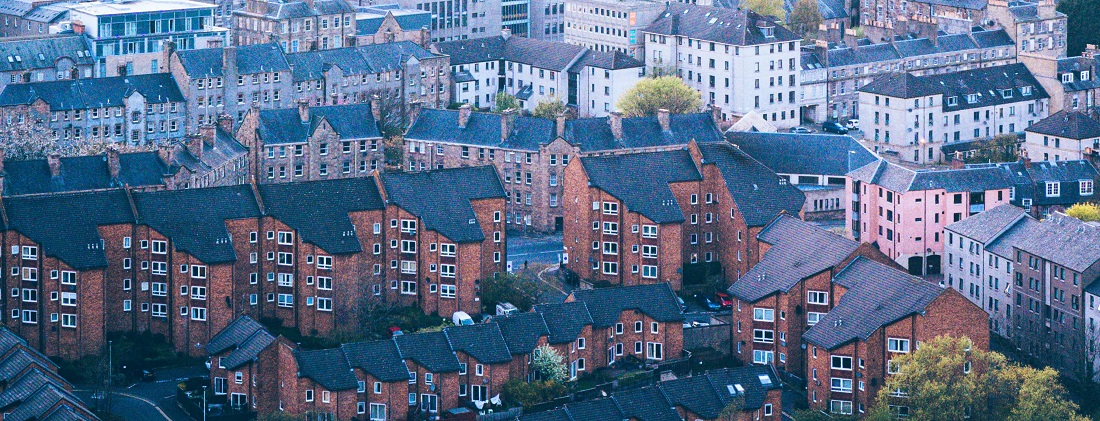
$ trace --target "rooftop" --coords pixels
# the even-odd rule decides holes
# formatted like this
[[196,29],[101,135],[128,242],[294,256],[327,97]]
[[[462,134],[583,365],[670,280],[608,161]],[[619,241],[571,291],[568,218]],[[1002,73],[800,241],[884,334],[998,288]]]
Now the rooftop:
[[124,2],[99,1],[75,3],[69,6],[71,10],[95,16],[106,16],[141,13],[200,9],[212,9],[218,6],[211,3],[191,0],[133,0]]
[[1100,138],[1100,123],[1084,112],[1063,109],[1027,127],[1027,132],[1079,140],[1093,139]]
[[769,18],[746,9],[737,9],[710,7],[671,2],[665,11],[648,27],[640,32],[684,37],[738,46],[747,46],[800,40],[799,36],[782,26],[777,25]]

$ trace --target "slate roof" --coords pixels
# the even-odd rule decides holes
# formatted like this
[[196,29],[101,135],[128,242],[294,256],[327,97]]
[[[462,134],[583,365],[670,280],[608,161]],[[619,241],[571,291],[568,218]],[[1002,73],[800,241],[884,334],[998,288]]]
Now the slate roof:
[[[768,391],[781,388],[778,376],[772,365],[754,365],[738,368],[731,368],[707,371],[705,375],[720,395],[724,392],[723,401],[727,404],[733,400],[729,393],[729,386],[740,384],[745,391],[743,410],[753,410],[761,408],[765,402]],[[767,383],[763,382],[766,376]]]
[[29,345],[27,341],[10,330],[6,327],[0,326],[0,355],[4,355],[16,347],[20,347],[25,350],[35,355],[52,370],[58,368],[50,359]]
[[0,94],[0,107],[8,106],[29,105],[40,99],[49,105],[50,111],[60,111],[123,106],[125,99],[136,93],[144,96],[145,102],[153,104],[186,101],[170,73],[153,74],[100,78],[92,79],[88,78],[80,79],[7,85]]
[[1055,263],[1077,272],[1084,272],[1090,268],[1095,267],[1100,258],[1100,228],[1061,213],[1054,213],[1046,220],[1042,221],[1043,230],[1042,234],[1029,236],[1016,243],[1014,246],[1024,251]]
[[629,68],[640,68],[645,64],[621,51],[606,52],[600,51],[589,50],[584,52],[584,56],[572,68],[578,70],[587,67],[593,67],[610,70],[617,70]]
[[[836,19],[848,18],[849,14],[844,1],[840,0],[826,0],[817,2],[819,13],[825,21]],[[784,0],[783,6],[787,16],[790,16],[795,7],[797,0]]]
[[[242,75],[272,72],[281,72],[291,70],[290,65],[283,50],[277,43],[225,47],[234,49],[237,73]],[[185,73],[191,78],[224,77],[225,57],[225,48],[206,48],[204,49],[180,50],[175,53],[179,59]]]
[[231,262],[237,259],[225,223],[227,219],[255,218],[261,215],[252,189],[247,185],[235,186],[133,193],[134,203],[142,223],[170,238],[176,250],[188,253],[200,261],[209,264]]
[[705,143],[699,145],[703,160],[703,165],[716,165],[725,181],[728,190],[748,226],[753,227],[765,225],[782,212],[794,215],[799,214],[805,201],[805,195],[796,187],[780,180],[777,174],[736,147],[727,143]]
[[265,330],[259,330],[239,345],[237,349],[224,358],[222,363],[226,368],[231,370],[256,360],[261,352],[276,340],[275,336]]
[[265,207],[265,212],[285,223],[298,232],[303,241],[316,245],[328,253],[337,254],[355,253],[363,250],[356,234],[356,228],[348,214],[352,212],[384,209],[384,205],[373,177],[365,177],[306,182],[264,184],[257,186]]
[[683,222],[685,218],[670,188],[669,183],[703,180],[701,175],[689,153],[684,149],[672,151],[639,153],[603,156],[582,157],[580,160],[592,186],[600,189],[620,200],[627,210],[639,213],[657,224]]
[[984,0],[917,0],[917,2],[921,3],[967,9],[974,10],[985,10],[987,2]]
[[1084,112],[1063,109],[1027,127],[1027,132],[1079,140],[1100,138],[1100,123]]
[[51,384],[63,389],[71,386],[48,375],[37,368],[32,368],[8,384],[0,394],[0,410],[11,407],[14,404],[18,404],[43,386],[49,384]]
[[933,284],[899,270],[860,256],[854,260],[834,277],[834,282],[848,289],[833,309],[803,335],[804,339],[828,350],[832,350],[849,342],[866,340],[875,331],[908,316],[922,311],[945,290]]
[[405,31],[417,31],[422,28],[431,28],[431,12],[412,9],[393,10],[378,8],[368,8],[359,12],[356,19],[356,34],[360,36],[366,36],[375,35],[378,31],[388,14],[392,13],[399,27]]
[[[801,38],[783,26],[772,24],[771,20],[747,9],[731,9],[701,6],[672,2],[662,14],[649,26],[640,32],[661,34],[673,36],[677,35],[707,41],[743,46],[799,40]],[[757,24],[765,21],[774,28],[774,36],[766,37]]]
[[219,126],[215,126],[215,135],[214,142],[208,143],[204,141],[202,145],[202,158],[200,159],[194,155],[183,145],[176,151],[174,160],[169,167],[169,172],[174,173],[181,167],[185,167],[193,171],[201,174],[215,169],[230,161],[237,159],[248,152],[247,148],[237,141],[234,137]]
[[709,113],[692,113],[690,114],[669,114],[669,131],[663,131],[656,116],[628,117],[622,118],[622,139],[616,139],[611,130],[608,117],[586,118],[567,120],[563,138],[568,142],[579,147],[582,152],[593,152],[622,149],[662,147],[686,144],[693,140],[700,143],[718,142],[722,140],[722,136]]
[[497,316],[492,320],[498,327],[510,352],[514,355],[529,354],[536,348],[540,337],[549,336],[549,331],[541,313],[535,312],[528,312],[515,314],[508,316]]
[[585,325],[593,325],[592,317],[583,301],[576,301],[553,304],[544,304],[535,306],[534,311],[541,314],[549,333],[548,340],[549,344],[568,343],[578,338]]
[[728,288],[730,294],[747,302],[755,302],[774,293],[788,291],[803,279],[826,270],[840,264],[858,249],[858,243],[788,215],[781,215],[763,229],[757,237],[759,241],[769,244],[771,248],[763,255],[759,262]]
[[983,244],[987,244],[1010,227],[1014,225],[1021,219],[1028,217],[1023,209],[1009,204],[1004,204],[984,211],[947,226],[946,229],[972,239]]
[[40,159],[17,161],[8,161],[4,163],[4,195],[9,196],[73,191],[96,190],[126,186],[134,187],[165,186],[164,176],[170,172],[155,152],[135,152],[119,154],[120,171],[118,179],[111,179],[105,154],[88,156],[61,157],[61,176],[52,177],[46,159]]
[[994,166],[971,167],[960,169],[913,171],[895,164],[883,160],[879,160],[849,173],[852,178],[858,181],[881,186],[892,191],[899,192],[944,189],[948,192],[970,192],[1001,189],[1007,189],[1013,185],[1013,181],[1007,172]]
[[39,69],[56,69],[60,60],[69,60],[77,66],[91,66],[95,64],[95,60],[90,51],[90,47],[86,38],[80,35],[67,35],[61,36],[14,38],[7,38],[0,42],[0,72],[15,72]]
[[666,283],[619,287],[615,288],[603,288],[574,291],[572,295],[576,300],[584,302],[592,319],[593,327],[609,327],[618,322],[623,311],[636,310],[659,322],[666,322],[683,321],[683,316],[678,301],[670,286]]
[[321,124],[326,121],[338,135],[339,140],[377,139],[382,137],[378,124],[374,119],[370,103],[323,106],[312,106],[308,108],[309,122],[303,122],[297,107],[260,111],[257,132],[265,145],[278,145],[300,143],[306,143]]
[[683,421],[676,409],[672,407],[659,389],[655,387],[646,387],[634,389],[618,391],[612,394],[611,398],[619,406],[624,419],[635,419],[647,421]]
[[563,43],[517,36],[497,36],[488,38],[478,38],[441,42],[436,44],[441,53],[450,55],[452,66],[499,60],[525,64],[543,69],[562,72],[570,69],[586,52],[585,47]]
[[622,410],[613,399],[606,398],[587,401],[576,402],[565,405],[566,410],[574,421],[584,420],[587,421],[622,421],[628,418],[622,417]]
[[298,365],[299,377],[308,378],[316,382],[328,390],[337,391],[358,389],[358,382],[343,352],[338,348],[331,349],[308,351],[296,351],[294,355]]
[[28,367],[35,366],[44,370],[50,370],[52,362],[44,358],[36,351],[22,347],[8,353],[0,362],[0,380],[10,383],[23,373]]
[[1041,222],[1029,216],[1020,219],[1010,226],[1005,229],[1003,233],[996,237],[985,245],[985,249],[990,252],[1007,259],[1014,259],[1015,253],[1013,247],[1016,244],[1031,236],[1040,235],[1045,228]]
[[495,147],[531,151],[537,151],[540,145],[548,144],[554,140],[555,121],[534,117],[514,116],[513,130],[505,140],[501,138],[501,114],[472,112],[464,128],[458,125],[458,110],[431,109],[422,109],[406,133],[405,138],[410,139],[464,144],[474,146]]
[[393,203],[421,219],[424,224],[424,229],[435,230],[448,239],[457,243],[478,242],[485,238],[470,202],[474,200],[507,197],[496,171],[493,166],[482,166],[446,169],[411,173],[385,173],[380,176],[388,203]]
[[408,368],[399,351],[394,340],[380,340],[378,341],[362,342],[343,344],[341,348],[351,367],[361,369],[382,382],[408,381]]
[[423,332],[421,333],[396,336],[394,340],[403,359],[412,360],[429,371],[435,373],[458,372],[460,367],[458,359],[451,349],[445,333],[441,332]]
[[1100,65],[1100,58],[1095,57],[1091,58],[1077,56],[1075,57],[1067,57],[1058,59],[1057,66],[1057,70],[1059,77],[1063,74],[1072,73],[1072,80],[1068,82],[1062,81],[1061,84],[1064,90],[1068,92],[1075,92],[1100,88],[1100,79],[1095,77],[1091,77],[1086,80],[1080,78],[1082,71],[1090,71],[1095,76],[1096,70]]
[[892,43],[863,44],[852,46],[831,46],[828,52],[828,60],[824,58],[825,53],[821,50],[816,50],[812,53],[813,61],[821,64],[828,63],[829,67],[842,67],[899,60],[905,58],[912,58],[930,55],[981,48],[1014,47],[1015,43],[1002,28],[991,31],[984,30],[961,34],[938,35],[935,43],[926,38],[897,39]]
[[800,134],[749,132],[727,132],[726,139],[750,156],[777,173],[782,174],[807,174],[843,177],[849,172],[875,161],[876,156],[850,136],[845,136],[818,134]]
[[[914,98],[942,94],[942,108],[945,113],[975,108],[988,107],[1030,100],[1049,98],[1047,93],[1023,63],[1016,63],[1000,66],[979,68],[956,72],[914,76],[907,73],[897,73],[881,76],[860,88],[861,92],[901,98]],[[967,99],[970,94],[977,94],[977,100],[972,103]],[[1024,94],[1024,87],[1032,90],[1028,96]],[[1009,91],[1009,98],[1001,94],[1005,90]],[[955,98],[955,105],[950,104],[950,98]]]
[[[1085,160],[1068,160],[1066,161],[1038,161],[1026,166],[1023,162],[1003,163],[995,165],[1004,170],[1007,178],[1011,181],[1015,190],[1015,197],[1011,202],[1018,206],[1022,206],[1022,200],[1026,198],[1032,200],[1032,204],[1038,206],[1062,205],[1067,207],[1083,201],[1095,201],[1095,195],[1080,195],[1079,180],[1093,180],[1094,184],[1100,182],[1100,175],[1090,162]],[[1055,197],[1047,197],[1045,193],[1045,186],[1047,182],[1061,182],[1060,194]]]
[[[343,0],[315,0],[311,1],[297,0],[261,0],[265,5],[258,6],[262,9],[259,15],[274,19],[297,19],[336,14],[355,14],[355,8]],[[254,13],[239,10],[234,13],[250,15]]]
[[225,351],[238,346],[258,331],[265,330],[264,326],[250,317],[245,315],[235,319],[227,326],[220,331],[212,338],[208,342],[205,347],[208,354],[219,354]]
[[[61,405],[71,408],[77,407],[84,408],[79,399],[58,386],[51,384],[46,384],[27,397],[16,407],[4,415],[4,420],[23,421],[46,419],[53,413],[56,406]],[[84,418],[78,419],[98,419],[93,416],[86,416],[85,413],[90,414],[85,408],[82,413],[78,413],[74,410],[73,415]]]
[[465,353],[483,364],[495,364],[506,363],[512,360],[511,353],[497,324],[493,323],[484,323],[480,324],[449,327],[443,330],[453,351]]
[[3,201],[8,218],[8,228],[16,230],[41,245],[41,254],[48,257],[55,257],[77,270],[106,267],[108,263],[102,245],[102,240],[96,227],[106,225],[132,223],[134,218],[126,193],[121,190],[108,191],[15,197],[5,197]]

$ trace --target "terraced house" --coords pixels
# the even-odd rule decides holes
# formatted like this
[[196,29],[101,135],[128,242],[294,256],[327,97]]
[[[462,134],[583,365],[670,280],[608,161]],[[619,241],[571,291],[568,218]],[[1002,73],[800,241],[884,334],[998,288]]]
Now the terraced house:
[[244,2],[242,9],[232,11],[233,15],[235,45],[249,45],[275,42],[287,53],[303,51],[323,50],[354,46],[356,38],[356,10],[345,0],[303,0],[293,1],[249,0]]
[[276,318],[306,334],[325,336],[357,325],[356,309],[369,299],[420,306],[424,311],[448,315],[458,310],[479,313],[477,281],[503,271],[505,242],[502,218],[504,194],[492,168],[483,167],[312,182],[145,192],[122,189],[5,198],[5,248],[18,252],[4,257],[6,288],[20,292],[3,300],[4,311],[12,313],[12,329],[48,355],[69,359],[101,352],[106,332],[147,331],[164,335],[178,351],[201,356],[203,345],[237,315]]
[[187,101],[170,74],[161,73],[123,77],[65,80],[8,85],[0,94],[0,113],[4,113],[6,121],[30,125],[39,122],[50,130],[50,136],[55,140],[68,142],[93,141],[125,142],[132,145],[158,143],[170,139],[179,139],[185,134],[184,124],[187,120]]
[[[401,420],[436,414],[462,406],[489,409],[507,381],[515,379],[531,380],[534,372],[531,361],[536,346],[550,344],[566,358],[574,378],[614,362],[616,347],[605,348],[605,338],[642,340],[653,353],[635,352],[639,359],[655,362],[680,358],[682,351],[682,316],[674,294],[666,285],[600,289],[589,294],[573,294],[563,303],[537,306],[533,312],[499,317],[488,323],[445,328],[441,331],[400,335],[391,339],[345,344],[337,348],[307,351],[281,337],[275,337],[253,319],[242,316],[231,323],[206,345],[211,358],[211,381],[215,394],[224,395],[233,408],[263,415],[279,412],[331,419],[358,419],[368,415],[374,419]],[[633,322],[642,318],[654,322],[633,334]]]
[[58,366],[44,355],[33,348],[23,339],[5,328],[0,328],[0,364],[3,368],[3,386],[0,390],[0,405],[6,417],[14,419],[36,419],[99,420],[97,416],[87,408],[81,400],[73,394],[73,386],[58,374]]
[[612,113],[604,118],[566,119],[563,115],[553,120],[518,115],[514,110],[500,114],[473,112],[472,107],[467,104],[456,110],[423,109],[405,134],[405,165],[410,171],[476,165],[492,165],[496,167],[510,197],[506,219],[511,229],[544,232],[561,231],[563,224],[563,193],[566,167],[579,156],[603,154],[632,150],[657,150],[678,148],[692,140],[703,142],[722,141],[714,116],[703,113],[679,115],[664,113],[649,117],[624,117],[619,113]]
[[90,43],[81,35],[65,35],[63,36],[42,36],[5,39],[0,45],[0,57],[5,58],[0,63],[0,90],[10,84],[52,81],[92,77],[95,61],[90,52]]
[[799,190],[733,145],[724,142],[702,143],[690,142],[684,149],[582,157],[579,164],[566,167],[564,200],[571,205],[565,208],[564,262],[570,274],[589,281],[623,285],[668,283],[677,291],[686,283],[700,282],[709,274],[720,274],[731,284],[759,260],[756,236],[780,212],[800,216],[805,197]]

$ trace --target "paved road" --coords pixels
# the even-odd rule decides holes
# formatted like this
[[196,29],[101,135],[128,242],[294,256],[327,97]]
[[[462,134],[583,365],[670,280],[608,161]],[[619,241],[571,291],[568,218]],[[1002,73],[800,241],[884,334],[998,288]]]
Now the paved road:
[[517,235],[508,237],[508,258],[515,269],[522,268],[524,262],[534,263],[553,264],[559,263],[560,256],[562,249],[562,237],[560,233],[548,235],[528,237]]
[[[163,369],[156,372],[156,381],[136,383],[125,387],[116,386],[112,395],[111,412],[128,420],[150,420],[187,421],[191,419],[176,404],[176,389],[179,382],[191,377],[205,376],[209,372],[202,366]],[[93,401],[89,388],[77,386],[77,396],[90,405]]]

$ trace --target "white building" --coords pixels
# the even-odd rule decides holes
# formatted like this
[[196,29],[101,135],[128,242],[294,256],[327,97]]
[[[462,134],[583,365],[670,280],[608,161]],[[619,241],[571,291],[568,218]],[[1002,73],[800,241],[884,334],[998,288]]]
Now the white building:
[[579,117],[602,117],[615,110],[622,95],[644,76],[645,67],[642,63],[620,52],[600,52],[569,44],[513,36],[506,30],[498,37],[445,42],[437,44],[439,51],[450,56],[454,84],[452,97],[454,102],[472,105],[477,108],[492,108],[498,91],[516,96],[522,109],[533,112],[540,101],[553,98],[577,108]]
[[907,73],[895,73],[880,77],[859,89],[859,113],[861,129],[865,132],[864,140],[875,152],[896,154],[903,161],[925,164],[939,162],[942,158],[941,147],[947,144],[990,138],[1002,134],[1022,134],[1025,128],[1047,116],[1049,100],[1047,93],[1023,64],[1010,64],[951,73],[917,76]]
[[583,46],[590,49],[603,52],[618,51],[640,59],[643,41],[639,36],[639,32],[653,22],[666,9],[666,2],[651,0],[571,0],[565,4],[564,41],[571,44]]
[[799,124],[798,112],[800,108],[799,79],[800,75],[800,38],[792,32],[749,10],[706,7],[670,2],[666,11],[652,24],[643,30],[646,66],[657,73],[671,72],[702,93],[703,102],[721,109],[723,118],[728,120],[756,111],[781,130]]
[[1075,160],[1088,159],[1088,150],[1096,151],[1100,149],[1100,123],[1085,113],[1080,111],[1064,109],[1028,127],[1024,144],[1030,159],[1048,161]]

